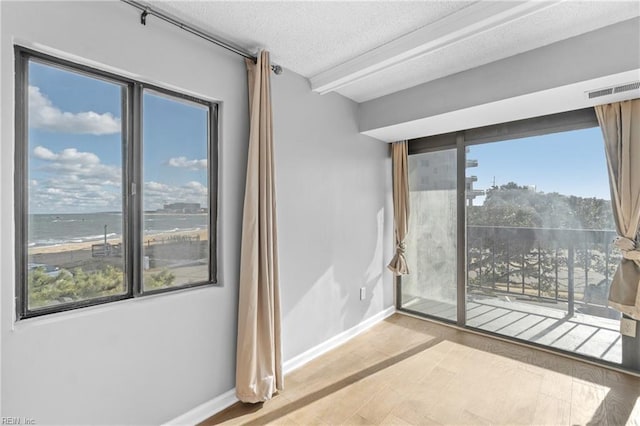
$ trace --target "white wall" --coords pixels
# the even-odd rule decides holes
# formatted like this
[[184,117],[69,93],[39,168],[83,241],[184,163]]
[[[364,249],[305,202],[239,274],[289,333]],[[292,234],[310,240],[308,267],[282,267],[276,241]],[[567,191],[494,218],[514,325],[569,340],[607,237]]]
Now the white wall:
[[[0,89],[0,116],[0,278],[1,288],[0,319],[2,416],[27,416],[40,423],[81,424],[93,423],[154,424],[167,421],[227,391],[234,387],[236,314],[240,229],[247,140],[247,98],[244,63],[239,57],[149,17],[147,26],[140,26],[138,11],[120,2],[1,2]],[[13,140],[13,42],[41,45],[105,69],[222,102],[219,195],[219,276],[222,286],[125,301],[14,323]],[[284,357],[285,361],[392,305],[392,283],[384,268],[391,246],[391,221],[388,147],[357,133],[356,104],[338,96],[321,97],[311,94],[305,80],[285,70],[284,74],[273,79],[283,320]],[[368,287],[368,300],[358,301],[359,286]]]
[[[311,92],[307,80],[289,71],[272,79],[275,136],[276,140],[277,185],[284,344],[283,357],[287,360],[392,305],[393,301],[392,276],[385,267],[391,258],[393,215],[389,195],[391,191],[389,150],[387,145],[357,133],[357,104],[337,94],[320,96]],[[366,300],[359,301],[359,287],[366,287]]]

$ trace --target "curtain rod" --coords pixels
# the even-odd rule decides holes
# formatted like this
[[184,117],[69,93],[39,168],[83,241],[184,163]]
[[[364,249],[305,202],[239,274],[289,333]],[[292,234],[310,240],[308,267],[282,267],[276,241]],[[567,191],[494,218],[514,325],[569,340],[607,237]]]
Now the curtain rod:
[[[140,22],[142,25],[146,25],[146,19],[148,15],[154,16],[181,29],[208,41],[245,58],[250,59],[256,62],[257,58],[249,53],[239,48],[217,38],[203,31],[182,22],[171,16],[157,10],[153,9],[147,5],[134,0],[120,0],[123,2],[140,10],[141,11]],[[277,65],[271,65],[271,70],[277,75],[281,74],[283,70],[281,66]]]

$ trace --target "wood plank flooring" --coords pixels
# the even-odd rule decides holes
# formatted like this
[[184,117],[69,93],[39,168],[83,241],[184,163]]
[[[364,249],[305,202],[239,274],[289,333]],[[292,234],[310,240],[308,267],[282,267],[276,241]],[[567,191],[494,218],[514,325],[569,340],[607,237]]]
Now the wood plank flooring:
[[267,403],[251,405],[239,403],[205,421],[202,425],[230,424],[331,425],[335,424],[370,425],[482,425],[486,424],[575,425],[640,425],[640,378],[559,356],[459,330],[400,314],[396,314],[346,343],[285,376],[285,390]]

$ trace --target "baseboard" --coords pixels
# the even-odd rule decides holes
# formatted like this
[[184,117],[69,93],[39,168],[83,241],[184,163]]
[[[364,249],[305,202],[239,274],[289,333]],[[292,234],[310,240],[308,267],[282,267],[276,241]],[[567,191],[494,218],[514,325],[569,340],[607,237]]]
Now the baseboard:
[[[395,313],[396,309],[392,306],[384,310],[353,327],[308,350],[297,356],[283,363],[283,374],[287,374],[329,351],[344,343]],[[172,425],[194,425],[203,421],[239,401],[235,394],[235,389],[232,389],[217,397],[196,407],[188,412],[165,423],[165,426]]]
[[283,373],[287,374],[291,372],[325,353],[337,347],[370,328],[379,322],[394,314],[396,311],[395,305],[384,310],[353,327],[308,350],[297,356],[283,363]]
[[200,405],[178,417],[177,417],[167,422],[162,426],[177,425],[186,425],[190,426],[195,425],[205,420],[215,414],[238,402],[234,388],[220,395],[215,398]]

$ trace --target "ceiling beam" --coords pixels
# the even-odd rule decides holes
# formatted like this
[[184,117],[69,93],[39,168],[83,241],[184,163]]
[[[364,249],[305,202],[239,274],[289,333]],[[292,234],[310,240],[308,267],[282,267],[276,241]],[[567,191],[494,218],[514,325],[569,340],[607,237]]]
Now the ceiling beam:
[[498,26],[503,25],[561,3],[565,0],[555,0],[553,1],[526,1],[514,2],[508,1],[489,2],[479,1],[437,21],[394,40],[335,67],[310,78],[312,90],[321,94],[329,93],[399,64],[444,48],[462,40],[473,37]]
[[593,99],[588,98],[588,92],[594,88],[615,86],[637,81],[640,77],[640,68],[611,75],[574,83],[500,100],[426,117],[361,131],[360,133],[385,142],[391,142],[441,134],[547,115],[590,107],[604,103],[609,103],[638,98],[640,94],[640,89],[635,89]]

